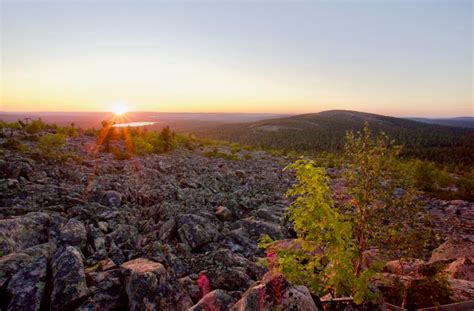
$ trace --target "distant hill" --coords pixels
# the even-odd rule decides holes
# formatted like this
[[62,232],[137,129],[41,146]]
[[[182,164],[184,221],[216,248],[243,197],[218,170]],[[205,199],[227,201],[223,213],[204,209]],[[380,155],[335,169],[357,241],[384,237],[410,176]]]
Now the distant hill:
[[278,148],[315,153],[323,151],[339,151],[343,149],[345,133],[351,130],[358,131],[362,129],[366,120],[373,132],[383,131],[398,143],[405,146],[404,155],[418,157],[446,163],[453,162],[455,156],[459,163],[474,164],[472,157],[474,153],[474,130],[470,129],[445,126],[412,120],[354,111],[332,110],[318,113],[304,114],[281,118],[277,118],[244,123],[220,125],[202,128],[193,131],[199,136],[215,139],[227,140],[261,147]]
[[470,128],[474,128],[474,117],[457,117],[455,118],[433,118],[435,119],[427,118],[409,118],[412,120],[425,123],[442,125],[449,126],[459,127]]

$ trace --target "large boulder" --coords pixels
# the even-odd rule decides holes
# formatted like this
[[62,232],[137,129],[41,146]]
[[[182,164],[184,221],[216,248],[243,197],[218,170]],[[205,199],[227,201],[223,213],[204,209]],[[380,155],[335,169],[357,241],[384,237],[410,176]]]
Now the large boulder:
[[309,311],[318,310],[307,288],[303,286],[293,286],[280,274],[276,274],[269,272],[264,277],[262,281],[256,283],[245,292],[240,300],[233,306],[231,310],[236,311],[257,311],[281,309],[282,310],[288,310]]
[[184,214],[179,216],[177,220],[178,229],[178,234],[181,241],[189,245],[193,249],[201,247],[211,242],[215,239],[218,234],[215,226],[207,219],[201,216],[196,215],[192,214]]
[[49,259],[56,249],[55,243],[46,243],[31,247],[20,252],[16,253],[11,253],[7,255],[0,258],[0,288],[3,288],[7,283],[10,278],[19,271],[32,263],[39,258]]
[[10,297],[10,299],[7,310],[40,310],[45,289],[47,274],[47,259],[40,257],[35,260],[18,271],[11,279],[8,284],[7,290]]
[[433,251],[430,261],[431,262],[443,260],[454,260],[460,257],[465,257],[471,259],[469,260],[474,260],[474,243],[466,239],[449,239],[446,241]]
[[3,288],[7,283],[10,278],[17,272],[21,269],[26,266],[34,260],[31,256],[23,253],[12,253],[7,255],[0,258],[0,288]]
[[68,245],[76,247],[83,250],[85,248],[87,240],[87,232],[85,227],[83,223],[74,218],[71,218],[60,231],[59,236],[59,242],[64,245]]
[[72,246],[66,246],[57,250],[52,259],[52,276],[53,286],[51,296],[51,310],[67,310],[76,308],[86,299],[89,294],[88,288],[86,284],[86,280],[82,258],[82,254],[78,250]]
[[45,243],[48,239],[48,230],[47,230],[50,218],[49,214],[38,212],[33,212],[25,215],[6,219],[0,219],[0,257],[38,244]]
[[225,291],[220,289],[212,291],[207,294],[201,299],[192,307],[187,311],[204,311],[229,310],[235,302],[236,300]]
[[164,266],[160,263],[141,258],[126,262],[120,267],[124,278],[125,290],[127,294],[129,303],[128,308],[132,310],[181,310],[186,307],[190,307],[192,302],[189,296],[185,295],[177,288],[174,285]]

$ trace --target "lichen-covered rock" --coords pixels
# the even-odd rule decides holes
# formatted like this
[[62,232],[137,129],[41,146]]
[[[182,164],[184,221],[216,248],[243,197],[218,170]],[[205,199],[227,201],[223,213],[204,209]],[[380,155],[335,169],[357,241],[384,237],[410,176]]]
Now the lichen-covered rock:
[[13,275],[28,264],[35,260],[30,256],[24,253],[12,253],[7,255],[0,258],[0,288],[3,288],[7,283],[11,276]]
[[89,287],[92,296],[81,306],[81,310],[123,310],[127,308],[127,300],[125,291],[121,283],[121,273],[120,269],[115,269],[103,272],[96,272],[87,274],[87,279]]
[[229,310],[235,302],[236,300],[225,291],[218,289],[212,291],[207,294],[201,299],[192,307],[187,311],[208,311],[225,310]]
[[108,190],[110,191],[105,191],[102,195],[100,199],[100,203],[106,206],[111,207],[119,207],[121,204],[122,200],[122,196],[119,192],[112,190]]
[[42,243],[47,242],[48,238],[48,225],[50,218],[48,214],[40,212],[33,212],[25,215],[6,219],[0,219],[0,256],[2,256]]
[[263,280],[250,287],[243,295],[241,299],[233,306],[231,310],[236,311],[257,311],[281,309],[282,310],[314,311],[318,310],[307,288],[303,286],[293,286],[280,274],[273,274],[269,272],[264,276]]
[[51,242],[31,247],[17,253],[12,253],[6,256],[0,257],[0,288],[6,287],[7,282],[12,276],[25,267],[29,265],[39,258],[49,259],[52,255],[56,249],[56,245]]
[[80,249],[85,249],[87,238],[87,232],[85,227],[83,223],[74,218],[71,218],[60,231],[59,236],[59,242],[64,245],[68,245],[76,247]]
[[213,224],[207,219],[201,216],[196,215],[192,214],[184,214],[179,216],[177,221],[178,227],[178,233],[180,238],[182,242],[186,243],[193,249],[201,247],[211,242],[218,236],[218,232]]
[[127,294],[129,303],[128,308],[132,310],[182,310],[182,308],[191,306],[192,302],[188,295],[183,294],[170,277],[165,268],[161,263],[155,262],[142,258],[138,258],[127,262],[120,267],[124,278],[125,290]]
[[52,261],[52,282],[53,284],[51,296],[51,310],[64,310],[76,308],[86,299],[89,293],[86,282],[82,256],[78,250],[72,246],[67,246],[58,249],[54,255]]
[[7,290],[11,298],[10,299],[7,310],[40,310],[43,297],[45,290],[47,274],[47,260],[39,256],[36,260],[28,264],[17,272],[11,279],[8,284]]

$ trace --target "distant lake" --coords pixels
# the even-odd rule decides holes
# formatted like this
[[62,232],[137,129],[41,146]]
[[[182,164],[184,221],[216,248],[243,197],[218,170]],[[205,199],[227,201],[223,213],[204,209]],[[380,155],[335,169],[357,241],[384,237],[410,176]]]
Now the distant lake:
[[152,125],[158,122],[130,122],[128,123],[123,123],[115,124],[111,127],[138,127],[143,126]]

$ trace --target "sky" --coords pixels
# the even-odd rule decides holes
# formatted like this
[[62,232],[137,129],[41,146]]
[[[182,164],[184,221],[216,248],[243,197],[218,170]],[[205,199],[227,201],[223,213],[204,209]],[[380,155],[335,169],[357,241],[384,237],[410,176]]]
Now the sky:
[[0,0],[1,65],[0,70],[0,111],[111,111],[116,105],[135,111],[189,112],[307,113],[333,109],[349,109],[396,116],[416,116],[445,117],[474,115],[473,82],[473,5],[471,0],[427,1],[388,0],[316,1],[95,1],[90,0],[44,1]]

